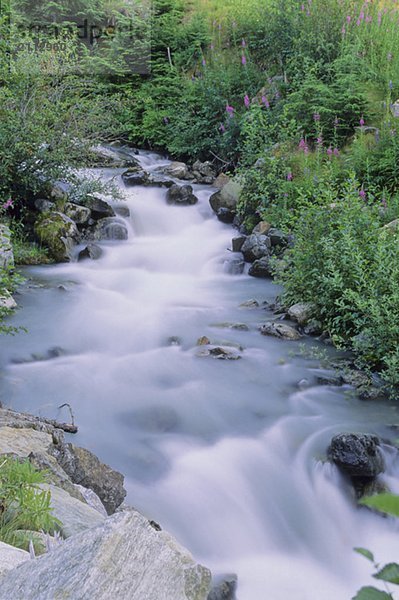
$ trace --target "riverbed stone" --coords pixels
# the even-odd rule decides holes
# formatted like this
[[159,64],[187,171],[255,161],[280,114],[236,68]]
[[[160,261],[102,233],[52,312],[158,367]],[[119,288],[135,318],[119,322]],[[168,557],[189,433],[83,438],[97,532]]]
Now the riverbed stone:
[[243,273],[245,268],[245,262],[241,253],[234,253],[225,260],[224,265],[224,271],[231,275],[239,275]]
[[92,235],[95,241],[108,240],[118,240],[120,241],[128,239],[128,229],[125,222],[122,218],[116,217],[106,217],[108,218],[103,218],[98,221],[93,231],[92,230]]
[[241,249],[244,256],[245,262],[253,262],[256,260],[270,255],[271,242],[269,237],[265,235],[257,234],[252,234],[247,237]]
[[265,221],[260,221],[254,228],[252,232],[254,234],[263,235],[267,235],[269,231],[271,228],[271,224]]
[[231,178],[227,175],[223,173],[220,173],[216,178],[213,183],[213,186],[219,189],[219,190],[223,188],[225,185],[231,181]]
[[273,276],[273,272],[271,264],[270,257],[269,256],[265,256],[260,259],[255,260],[251,265],[247,273],[251,276],[259,278],[270,278]]
[[224,348],[220,346],[216,346],[210,347],[207,346],[199,350],[196,354],[196,356],[201,357],[211,357],[218,360],[226,360],[233,361],[238,360],[242,357],[236,350],[232,350]]
[[268,236],[270,240],[272,246],[286,246],[288,242],[288,238],[286,234],[280,230],[276,228],[270,228],[267,233]]
[[52,452],[60,465],[71,479],[73,483],[79,484],[93,490],[99,497],[103,503],[106,509],[108,514],[113,514],[123,501],[126,495],[126,491],[123,486],[124,479],[123,475],[100,461],[94,454],[87,450],[69,443],[58,446],[54,446]]
[[8,226],[0,223],[0,270],[11,270],[14,266],[14,259],[12,246],[11,241],[11,232]]
[[126,187],[140,186],[147,185],[149,181],[149,175],[146,171],[141,168],[135,168],[135,167],[128,170],[122,174],[122,179]]
[[293,320],[297,322],[301,325],[306,325],[315,315],[316,307],[311,303],[297,303],[288,308],[288,313],[289,317]]
[[72,257],[74,247],[80,240],[80,234],[74,221],[64,214],[56,211],[57,212],[45,213],[41,214],[35,223],[34,227],[35,233],[40,241],[48,248],[51,255],[57,262],[69,262]]
[[301,339],[301,334],[293,327],[289,325],[278,322],[268,322],[260,327],[260,331],[262,335],[270,336],[293,341]]
[[215,179],[216,175],[215,171],[211,162],[209,161],[202,162],[198,160],[194,162],[192,167],[192,171],[196,182],[200,184],[212,185]]
[[90,208],[69,202],[64,205],[65,206],[64,210],[66,215],[70,218],[78,225],[83,225],[85,224],[90,220],[91,212]]
[[342,433],[333,437],[330,445],[327,451],[328,458],[343,472],[351,477],[374,478],[384,470],[384,462],[382,453],[380,447],[380,441],[378,437],[374,435],[354,433]]
[[115,213],[112,206],[98,194],[94,193],[91,193],[86,195],[83,201],[85,207],[89,209],[91,213],[91,217],[95,220],[115,216]]
[[237,580],[237,575],[233,574],[215,578],[211,591],[208,596],[208,600],[236,600]]
[[232,251],[235,252],[241,252],[242,247],[246,239],[246,236],[237,236],[232,239]]
[[175,178],[180,179],[186,179],[190,177],[189,170],[188,166],[183,162],[175,161],[163,168],[163,172],[168,175]]
[[229,181],[221,190],[211,195],[209,201],[212,209],[216,214],[222,208],[227,209],[233,213],[237,212],[236,211],[237,205],[240,195],[241,191],[241,185],[237,182],[233,181]]
[[6,290],[5,290],[1,296],[0,294],[0,309],[12,310],[16,308],[17,308],[17,304],[15,300],[10,293]]
[[168,189],[166,197],[168,204],[172,204],[180,206],[184,206],[193,205],[198,202],[198,198],[193,194],[193,188],[189,185],[185,185],[181,186],[174,184]]
[[216,213],[218,220],[226,224],[232,224],[234,220],[235,216],[235,212],[234,212],[227,208],[222,207],[221,206]]
[[101,257],[103,253],[101,247],[95,244],[88,244],[84,249],[79,252],[78,257],[78,261],[81,261],[87,259],[93,260],[97,260]]
[[138,600],[206,600],[211,586],[211,576],[209,570],[195,562],[189,552],[182,547],[166,531],[157,531],[138,511],[130,510],[115,514],[96,527],[68,539],[48,554],[22,565],[6,575],[0,583],[0,599],[27,600],[69,598],[76,600],[94,599],[99,600],[121,599]]
[[0,541],[0,578],[8,572],[23,563],[30,560],[30,554],[25,551],[12,546]]

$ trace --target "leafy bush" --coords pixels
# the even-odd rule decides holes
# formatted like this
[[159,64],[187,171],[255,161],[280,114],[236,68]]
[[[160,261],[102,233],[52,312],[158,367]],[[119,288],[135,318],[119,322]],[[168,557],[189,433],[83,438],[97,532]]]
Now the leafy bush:
[[0,463],[0,541],[26,549],[29,541],[26,536],[21,536],[21,531],[40,531],[52,533],[60,527],[60,522],[51,513],[50,503],[51,499],[50,492],[40,489],[38,485],[45,482],[44,473],[36,470],[29,461],[22,461],[13,458],[3,457]]

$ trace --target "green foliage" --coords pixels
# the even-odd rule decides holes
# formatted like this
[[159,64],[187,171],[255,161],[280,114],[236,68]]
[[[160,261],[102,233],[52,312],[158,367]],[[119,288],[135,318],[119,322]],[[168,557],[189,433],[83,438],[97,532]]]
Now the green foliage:
[[364,505],[379,511],[379,512],[396,517],[399,517],[399,496],[389,493],[382,493],[375,495],[366,497],[361,499],[360,503]]
[[21,530],[53,532],[59,527],[60,523],[51,513],[51,499],[50,492],[40,489],[39,485],[45,482],[44,473],[37,471],[29,462],[7,457],[3,458],[0,464],[0,539],[5,542],[20,547],[26,547],[26,536],[21,536]]

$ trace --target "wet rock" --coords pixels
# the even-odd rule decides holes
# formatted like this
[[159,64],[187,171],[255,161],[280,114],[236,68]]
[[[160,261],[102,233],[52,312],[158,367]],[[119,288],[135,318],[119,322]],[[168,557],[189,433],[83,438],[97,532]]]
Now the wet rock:
[[84,500],[86,504],[98,512],[105,518],[108,516],[105,508],[103,504],[97,494],[92,490],[78,484],[74,484],[74,487],[77,493],[81,495]]
[[303,330],[306,335],[313,336],[320,336],[323,332],[323,330],[321,322],[315,319],[311,319],[304,327]]
[[9,454],[11,453],[21,457],[27,457],[32,453],[41,453],[45,452],[51,447],[53,439],[49,433],[42,431],[38,431],[33,429],[2,426],[0,429],[0,454]]
[[252,232],[254,234],[263,235],[267,235],[271,227],[270,223],[269,223],[265,221],[260,221],[254,228]]
[[352,477],[374,478],[384,470],[384,462],[380,447],[380,441],[378,437],[374,435],[351,433],[344,433],[336,435],[332,438],[331,443],[327,451],[328,458],[332,462],[344,473]]
[[249,331],[249,326],[244,323],[237,323],[224,322],[220,323],[217,323],[213,325],[215,327],[224,328],[242,331]]
[[210,593],[209,594],[207,600],[236,600],[237,580],[237,576],[234,574],[216,578],[215,580]]
[[147,600],[206,600],[211,586],[211,576],[209,570],[196,563],[190,554],[175,541],[168,533],[156,531],[146,518],[135,511],[131,510],[117,513],[97,526],[67,540],[49,553],[34,561],[28,561],[5,576],[0,583],[0,598],[29,600],[62,598],[108,600],[112,599]]
[[199,357],[206,357],[208,356],[220,360],[237,360],[241,358],[241,355],[236,352],[237,351],[228,350],[220,346],[216,346],[211,348],[205,348],[198,351],[196,355]]
[[130,210],[128,206],[122,205],[116,205],[115,207],[114,205],[114,210],[115,214],[124,218],[129,218],[130,216]]
[[65,214],[70,218],[78,225],[82,225],[87,224],[90,218],[91,214],[91,210],[87,207],[72,203],[65,203]]
[[238,306],[241,308],[248,308],[250,309],[259,308],[260,305],[258,301],[254,299],[250,299],[248,300],[243,302]]
[[10,361],[14,364],[21,364],[33,362],[45,361],[60,357],[66,355],[66,351],[60,347],[53,347],[43,353],[33,353],[27,358],[15,358]]
[[261,334],[264,335],[276,337],[282,339],[294,341],[294,340],[298,340],[302,337],[299,332],[291,326],[284,324],[280,322],[268,322],[261,326],[260,329]]
[[315,306],[311,303],[298,303],[291,306],[288,310],[288,314],[291,319],[297,322],[301,325],[305,325],[314,317],[315,311]]
[[180,337],[178,336],[170,336],[167,341],[167,344],[170,346],[180,346],[182,345],[182,341]]
[[235,252],[241,252],[242,247],[246,239],[246,236],[238,236],[232,239],[232,251]]
[[273,275],[273,271],[270,262],[270,256],[265,256],[260,259],[254,261],[248,271],[248,275],[259,278],[271,278]]
[[191,185],[186,185],[180,186],[174,183],[168,190],[166,197],[168,203],[181,206],[193,205],[197,203],[198,199],[193,193],[193,189]]
[[256,234],[252,234],[247,237],[241,249],[244,256],[245,262],[253,262],[256,260],[270,255],[270,251],[271,243],[270,238],[265,235]]
[[56,209],[56,204],[50,200],[41,198],[37,198],[34,202],[34,207],[35,205],[36,210],[42,213],[55,211]]
[[222,189],[211,196],[209,200],[211,207],[216,214],[222,208],[228,209],[231,212],[235,214],[237,206],[241,191],[241,185],[234,181],[229,181]]
[[226,224],[232,224],[234,220],[235,216],[235,213],[228,209],[229,208],[220,207],[216,213],[218,220]]
[[99,220],[96,225],[92,233],[94,240],[98,241],[105,240],[120,240],[120,241],[128,239],[128,230],[125,222],[121,218],[115,217],[110,217],[108,218],[104,218]]
[[46,452],[44,447],[42,452],[39,451],[31,452],[28,457],[30,463],[37,469],[42,471],[46,471],[46,482],[54,485],[68,493],[71,496],[82,502],[85,502],[85,498],[68,476],[58,463],[55,458]]
[[123,501],[126,495],[126,492],[123,486],[124,476],[103,463],[93,454],[89,451],[69,443],[70,444],[64,444],[59,447],[54,446],[52,452],[60,465],[71,479],[73,483],[79,484],[93,490],[99,497],[103,503],[106,509],[108,514],[112,514]]
[[342,385],[343,381],[340,373],[326,369],[312,369],[312,373],[315,377],[317,384],[321,385],[340,386]]
[[98,167],[110,167],[114,168],[135,167],[139,165],[138,161],[131,154],[132,150],[128,149],[114,147],[110,146],[95,146],[90,149],[92,161],[92,164]]
[[103,252],[102,250],[98,245],[94,244],[88,244],[84,249],[79,252],[78,257],[78,261],[81,261],[87,259],[93,260],[97,260],[101,257]]
[[74,221],[64,214],[59,212],[53,212],[51,213],[45,213],[41,214],[34,226],[35,233],[40,241],[48,248],[51,255],[57,262],[69,262],[72,257],[74,247],[80,240],[80,234]]
[[23,563],[30,560],[30,554],[23,550],[19,549],[0,541],[0,578],[8,572]]
[[14,259],[12,246],[11,241],[11,232],[7,225],[0,224],[0,270],[8,270],[14,268]]
[[240,255],[234,254],[226,259],[224,263],[224,271],[231,275],[239,275],[244,272],[245,264],[242,254],[238,254]]
[[112,217],[116,215],[111,205],[107,202],[99,195],[92,193],[94,194],[89,194],[85,197],[84,202],[85,207],[91,211],[91,216],[94,220],[103,219],[101,218]]
[[140,186],[147,185],[149,181],[149,174],[141,168],[133,168],[128,170],[122,174],[122,180],[126,187]]
[[211,343],[208,337],[204,336],[201,336],[197,341],[197,346],[209,345]]
[[193,165],[192,169],[194,177],[197,183],[210,185],[214,182],[216,175],[211,162],[207,161],[204,162],[196,161]]
[[212,185],[220,190],[221,189],[231,181],[230,177],[223,173],[220,173],[216,178],[213,183],[214,184]]
[[169,165],[163,168],[163,172],[168,175],[175,178],[184,180],[190,177],[188,166],[182,162],[175,161]]

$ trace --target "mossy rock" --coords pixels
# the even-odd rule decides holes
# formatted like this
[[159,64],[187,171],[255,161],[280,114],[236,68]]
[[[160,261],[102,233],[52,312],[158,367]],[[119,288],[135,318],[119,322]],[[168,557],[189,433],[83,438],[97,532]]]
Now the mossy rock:
[[73,248],[80,240],[80,235],[76,225],[72,220],[64,214],[59,212],[53,212],[40,215],[34,226],[35,233],[42,244],[48,248],[51,256],[58,262],[69,262],[71,259]]

